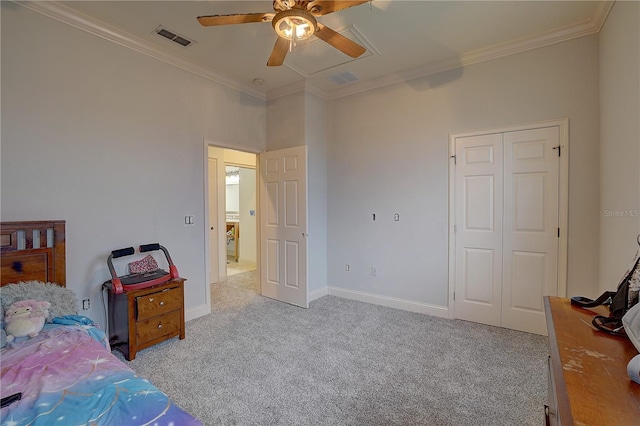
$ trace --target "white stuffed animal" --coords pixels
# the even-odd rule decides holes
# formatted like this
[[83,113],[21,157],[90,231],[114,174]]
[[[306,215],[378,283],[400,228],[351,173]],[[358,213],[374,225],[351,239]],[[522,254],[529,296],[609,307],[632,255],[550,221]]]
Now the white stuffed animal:
[[7,342],[11,342],[17,337],[36,337],[42,329],[48,314],[48,310],[51,306],[49,302],[32,300],[25,300],[14,303],[10,306],[5,315],[5,328],[7,335]]

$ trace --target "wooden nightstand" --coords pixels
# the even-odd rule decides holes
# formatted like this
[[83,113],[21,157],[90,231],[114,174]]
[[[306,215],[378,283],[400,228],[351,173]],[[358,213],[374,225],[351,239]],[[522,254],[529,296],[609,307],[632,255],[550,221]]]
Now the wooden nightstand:
[[112,349],[119,349],[129,361],[134,360],[137,352],[173,337],[185,338],[184,307],[184,278],[176,278],[166,283],[143,289],[125,291],[119,295],[109,291],[109,338]]

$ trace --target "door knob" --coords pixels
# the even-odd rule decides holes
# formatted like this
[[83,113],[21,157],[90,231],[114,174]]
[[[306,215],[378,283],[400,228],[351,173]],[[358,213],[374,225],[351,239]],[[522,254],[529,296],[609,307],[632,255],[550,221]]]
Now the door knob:
[[214,227],[211,227],[210,230],[214,230]]

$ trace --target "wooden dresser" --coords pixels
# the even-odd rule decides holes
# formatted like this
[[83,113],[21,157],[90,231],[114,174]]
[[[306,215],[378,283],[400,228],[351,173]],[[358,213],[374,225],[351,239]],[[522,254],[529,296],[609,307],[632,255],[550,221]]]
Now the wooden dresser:
[[184,306],[184,278],[177,278],[163,284],[143,289],[126,291],[120,294],[109,293],[109,336],[112,349],[120,349],[127,360],[134,360],[138,351],[174,337],[185,338]]
[[570,299],[546,296],[545,301],[545,308],[550,349],[549,366],[549,383],[548,404],[545,408],[546,425],[586,425],[603,426],[607,425],[624,426],[640,425],[640,385],[630,380],[627,374],[627,364],[638,352],[629,340],[625,337],[612,336],[591,327],[591,320],[596,315],[608,315],[608,310],[604,307],[587,309],[571,306]]

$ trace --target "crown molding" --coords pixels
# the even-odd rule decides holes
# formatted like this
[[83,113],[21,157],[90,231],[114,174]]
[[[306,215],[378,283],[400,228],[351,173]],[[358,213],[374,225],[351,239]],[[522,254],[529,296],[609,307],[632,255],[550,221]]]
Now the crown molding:
[[166,63],[177,67],[206,79],[254,97],[264,101],[267,99],[265,94],[250,87],[211,71],[190,61],[185,60],[155,47],[136,36],[92,18],[54,1],[20,1],[12,0],[15,4],[81,30]]
[[598,33],[602,28],[616,0],[614,0],[603,2],[598,4],[598,9],[597,9],[593,19],[594,25],[597,29]]
[[301,80],[296,82],[289,84],[280,88],[274,89],[267,92],[267,101],[269,101],[277,99],[304,91],[313,95],[325,101],[329,100],[326,93],[308,82],[308,80]]
[[327,100],[332,100],[406,81],[446,71],[508,56],[567,41],[600,32],[614,1],[600,4],[593,18],[585,21],[535,36],[496,45],[462,54],[458,57],[451,58],[446,60],[417,67],[392,75],[388,75],[375,79],[355,83],[345,87],[332,90],[326,96]]
[[285,86],[271,90],[267,92],[267,101],[278,99],[284,97],[306,90],[306,80],[302,79],[295,82],[289,84]]
[[174,66],[214,82],[264,101],[275,99],[302,91],[306,91],[326,101],[336,99],[449,70],[495,59],[539,48],[600,32],[615,1],[601,2],[592,19],[536,36],[497,45],[486,48],[464,53],[458,57],[417,67],[401,72],[353,84],[326,92],[311,84],[305,79],[265,93],[209,70],[199,65],[158,49],[136,36],[80,13],[55,1],[25,1],[11,0],[16,4],[53,19]]

